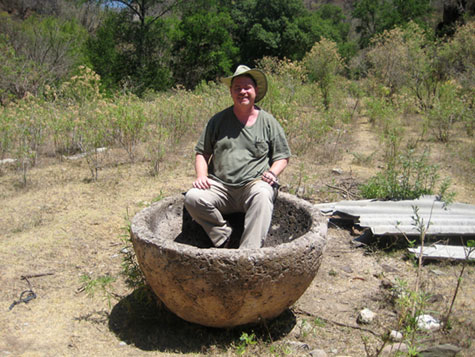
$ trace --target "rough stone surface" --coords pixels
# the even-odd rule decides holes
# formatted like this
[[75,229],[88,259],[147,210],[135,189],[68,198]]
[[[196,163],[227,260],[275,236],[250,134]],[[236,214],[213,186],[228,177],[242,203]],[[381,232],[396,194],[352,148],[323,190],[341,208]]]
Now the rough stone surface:
[[320,349],[315,349],[311,351],[310,350],[309,355],[312,357],[327,357],[327,355],[325,351]]
[[391,341],[398,342],[399,342],[403,340],[403,334],[401,332],[394,330],[392,330],[390,334],[390,337]]
[[399,342],[399,343],[392,344],[385,346],[381,352],[382,357],[383,356],[392,356],[403,355],[409,351],[409,349],[407,345],[403,343]]
[[375,317],[375,313],[370,310],[371,309],[365,308],[364,309],[360,311],[359,316],[358,314],[357,322],[361,324],[368,324],[372,323]]
[[421,315],[417,317],[416,321],[419,329],[428,331],[431,330],[436,330],[440,329],[440,322],[435,318],[430,315],[425,314],[427,315]]
[[[211,248],[211,243],[201,227],[191,220],[183,207],[183,195],[178,195],[162,200],[143,210],[134,217],[131,227],[131,236],[139,264],[148,282],[161,301],[175,314],[188,321],[212,327],[229,327],[258,322],[262,319],[270,319],[276,317],[297,300],[307,288],[318,271],[326,243],[327,221],[313,205],[292,195],[280,193],[276,203],[271,228],[263,247],[259,249],[223,249]],[[234,217],[238,225],[242,217]]]
[[455,357],[462,350],[460,347],[449,344],[443,344],[441,345],[433,346],[422,351],[420,351],[419,356],[424,357]]

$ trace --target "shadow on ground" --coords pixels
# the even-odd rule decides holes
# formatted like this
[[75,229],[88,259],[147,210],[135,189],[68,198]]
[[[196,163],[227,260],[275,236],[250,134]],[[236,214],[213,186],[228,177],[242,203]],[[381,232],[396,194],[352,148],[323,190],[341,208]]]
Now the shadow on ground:
[[120,340],[133,345],[142,350],[183,353],[204,353],[211,346],[225,349],[233,345],[239,345],[241,335],[245,332],[249,334],[254,333],[257,339],[270,342],[278,340],[284,337],[292,330],[296,323],[296,316],[288,309],[275,319],[258,325],[248,326],[226,329],[211,328],[187,322],[173,314],[162,305],[148,288],[144,287],[138,289],[118,302],[112,309],[109,320],[109,328]]

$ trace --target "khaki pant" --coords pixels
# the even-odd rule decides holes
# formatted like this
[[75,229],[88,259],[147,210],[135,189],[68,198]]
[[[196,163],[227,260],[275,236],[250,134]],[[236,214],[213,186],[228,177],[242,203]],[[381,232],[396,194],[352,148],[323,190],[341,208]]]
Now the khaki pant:
[[241,187],[234,187],[228,186],[216,181],[212,180],[211,188],[205,190],[194,188],[190,189],[186,194],[184,203],[186,208],[193,219],[202,226],[214,245],[218,247],[224,244],[231,235],[232,229],[228,222],[223,218],[223,215],[238,212],[245,212],[244,230],[240,242],[240,248],[260,248],[267,234],[270,227],[272,217],[274,196],[274,188],[259,178]]

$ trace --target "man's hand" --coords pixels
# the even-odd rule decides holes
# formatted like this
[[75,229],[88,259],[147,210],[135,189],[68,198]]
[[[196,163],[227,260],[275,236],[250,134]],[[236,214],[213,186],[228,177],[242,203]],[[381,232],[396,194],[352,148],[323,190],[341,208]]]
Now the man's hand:
[[209,156],[202,155],[197,153],[195,157],[195,163],[196,179],[193,183],[193,188],[204,189],[209,189],[211,186],[211,182],[208,177],[207,172],[208,174],[208,166]]
[[278,183],[278,181],[277,177],[273,172],[269,170],[264,172],[261,178],[262,180],[270,184],[271,186],[277,183]]
[[200,176],[193,182],[193,186],[194,188],[203,189],[208,189],[211,187],[211,183],[207,176]]

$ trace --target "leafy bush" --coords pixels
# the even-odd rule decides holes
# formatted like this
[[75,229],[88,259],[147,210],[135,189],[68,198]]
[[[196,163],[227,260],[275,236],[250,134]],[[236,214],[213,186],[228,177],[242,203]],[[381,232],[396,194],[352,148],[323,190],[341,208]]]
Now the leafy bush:
[[437,57],[435,56],[436,50],[434,44],[429,42],[425,33],[419,26],[411,22],[404,27],[398,27],[377,36],[372,40],[371,47],[367,54],[367,57],[371,67],[369,72],[375,81],[389,89],[388,97],[392,97],[404,87],[408,87],[416,98],[420,108],[424,110],[431,107],[433,98],[439,83],[437,73]]
[[[367,183],[360,186],[361,193],[364,198],[375,199],[393,199],[397,200],[410,199],[414,199],[427,194],[434,194],[439,177],[438,170],[438,166],[429,163],[429,154],[427,150],[418,156],[413,149],[409,149],[404,153],[397,156],[397,160],[389,165],[384,171],[371,178]],[[447,190],[448,186],[446,183],[443,190]]]
[[304,57],[303,62],[305,68],[306,68],[309,80],[313,82],[317,82],[323,97],[323,103],[327,111],[330,105],[331,92],[337,79],[337,74],[339,74],[343,67],[343,63],[340,55],[339,55],[337,46],[335,42],[323,38],[313,46],[309,53]]
[[456,87],[453,82],[446,82],[440,86],[437,94],[434,99],[433,106],[428,112],[429,127],[433,130],[437,140],[444,142],[448,142],[455,123],[463,120],[469,111],[460,97]]

